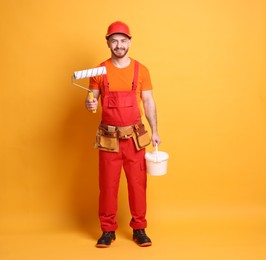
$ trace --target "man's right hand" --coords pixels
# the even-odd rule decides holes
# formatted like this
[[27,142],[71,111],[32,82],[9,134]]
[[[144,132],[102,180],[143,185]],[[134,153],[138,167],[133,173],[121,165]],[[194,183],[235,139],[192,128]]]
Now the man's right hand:
[[88,97],[85,101],[85,105],[88,111],[93,112],[91,111],[96,111],[98,106],[98,102],[96,98],[91,99]]

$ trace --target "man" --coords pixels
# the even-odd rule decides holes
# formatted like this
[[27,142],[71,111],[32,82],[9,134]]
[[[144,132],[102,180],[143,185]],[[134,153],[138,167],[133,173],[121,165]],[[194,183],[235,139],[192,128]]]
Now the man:
[[[107,71],[106,75],[91,77],[89,89],[93,91],[94,97],[92,100],[89,94],[85,102],[87,110],[92,111],[97,110],[98,104],[98,98],[101,97],[102,109],[102,119],[97,133],[96,146],[99,150],[99,185],[100,189],[99,204],[99,217],[103,233],[95,247],[103,248],[108,247],[116,238],[115,232],[118,226],[116,217],[117,213],[117,198],[120,175],[123,166],[127,179],[129,203],[132,218],[129,224],[133,230],[133,239],[140,247],[151,246],[152,242],[146,234],[145,229],[147,227],[146,214],[146,180],[147,182],[145,159],[145,147],[151,141],[154,146],[160,144],[160,139],[157,129],[157,123],[156,106],[153,98],[151,81],[148,69],[143,65],[128,56],[128,52],[131,42],[132,37],[128,26],[122,22],[118,21],[111,24],[108,28],[106,36],[107,44],[111,52],[111,58],[100,64],[99,66],[105,66]],[[145,115],[151,128],[152,135],[151,138],[147,138],[147,132],[141,122],[142,111],[140,104],[142,100]]]

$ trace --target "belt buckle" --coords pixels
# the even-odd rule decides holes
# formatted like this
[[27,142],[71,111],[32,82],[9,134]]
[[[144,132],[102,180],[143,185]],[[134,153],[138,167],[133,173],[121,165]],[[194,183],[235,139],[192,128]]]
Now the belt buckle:
[[124,135],[119,138],[123,139],[130,139],[132,137],[132,133],[131,135]]
[[123,129],[122,132],[120,128],[119,130],[119,138],[124,139],[130,139],[132,137],[133,133],[132,132],[128,132],[128,129]]

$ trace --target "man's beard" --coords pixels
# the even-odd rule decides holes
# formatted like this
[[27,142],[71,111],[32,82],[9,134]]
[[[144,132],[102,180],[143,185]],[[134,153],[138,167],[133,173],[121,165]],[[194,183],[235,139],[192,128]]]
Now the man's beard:
[[[111,49],[112,54],[117,58],[122,58],[126,56],[128,52],[128,49],[122,48],[123,49],[119,48],[120,49],[117,48],[113,49],[115,50]],[[116,51],[121,49],[123,51],[121,53],[117,53]]]

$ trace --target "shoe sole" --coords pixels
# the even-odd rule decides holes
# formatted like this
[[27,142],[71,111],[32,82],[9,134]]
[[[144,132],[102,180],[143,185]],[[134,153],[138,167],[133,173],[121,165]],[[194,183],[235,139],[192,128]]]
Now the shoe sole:
[[111,246],[111,244],[116,240],[112,240],[110,245],[104,244],[96,244],[96,247],[99,248],[107,248]]
[[152,246],[152,242],[148,242],[140,244],[136,242],[138,241],[136,240],[133,241],[139,246],[142,247],[147,247]]

